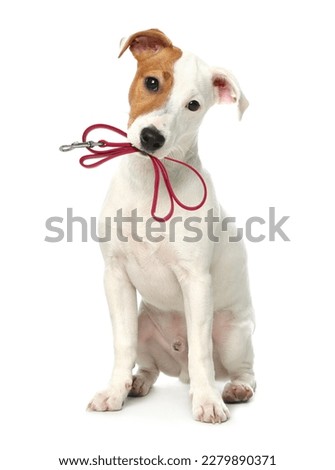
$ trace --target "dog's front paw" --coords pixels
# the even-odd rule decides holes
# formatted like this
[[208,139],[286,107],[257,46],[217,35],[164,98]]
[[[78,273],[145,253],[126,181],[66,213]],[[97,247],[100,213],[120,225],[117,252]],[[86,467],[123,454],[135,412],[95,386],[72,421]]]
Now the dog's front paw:
[[253,388],[249,385],[244,383],[240,383],[228,382],[225,386],[223,392],[223,396],[222,394],[223,400],[227,403],[234,403],[245,402],[249,400],[253,395]]
[[123,405],[124,401],[128,394],[133,382],[129,381],[118,387],[112,386],[104,391],[97,393],[88,405],[87,408],[88,411],[117,411],[121,409]]
[[193,400],[192,404],[193,414],[194,419],[203,422],[215,424],[224,422],[228,420],[230,416],[229,411],[227,407],[224,403],[219,393],[212,393],[206,396],[197,396],[195,393],[193,396]]

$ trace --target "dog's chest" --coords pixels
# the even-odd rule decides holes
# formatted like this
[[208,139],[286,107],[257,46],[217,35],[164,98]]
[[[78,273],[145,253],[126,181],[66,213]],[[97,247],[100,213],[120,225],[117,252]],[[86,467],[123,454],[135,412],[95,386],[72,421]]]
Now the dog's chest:
[[136,241],[131,239],[125,244],[120,247],[122,252],[126,270],[131,281],[141,295],[143,299],[158,308],[165,310],[167,306],[179,311],[183,309],[182,295],[180,287],[171,267],[175,261],[175,254],[172,247],[166,241],[158,242],[151,242],[143,238],[143,241]]

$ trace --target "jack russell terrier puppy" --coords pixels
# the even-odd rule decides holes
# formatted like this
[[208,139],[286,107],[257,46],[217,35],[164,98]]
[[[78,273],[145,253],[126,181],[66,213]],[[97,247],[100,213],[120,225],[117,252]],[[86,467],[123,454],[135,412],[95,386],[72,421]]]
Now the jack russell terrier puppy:
[[[149,392],[161,371],[190,384],[193,416],[196,420],[213,423],[222,423],[230,417],[226,403],[245,402],[252,397],[255,389],[252,340],[254,325],[254,314],[249,290],[246,255],[243,242],[231,240],[235,232],[231,223],[223,230],[219,223],[215,224],[214,242],[208,235],[208,213],[222,223],[226,215],[217,200],[211,179],[202,166],[198,155],[197,140],[198,129],[207,110],[216,103],[236,103],[241,117],[248,104],[235,78],[227,70],[210,67],[193,54],[182,52],[159,30],[151,29],[134,34],[123,42],[120,56],[129,48],[137,62],[137,71],[129,92],[130,112],[128,128],[128,140],[140,151],[124,157],[114,177],[101,214],[100,232],[103,237],[106,230],[105,220],[109,219],[112,236],[101,244],[105,265],[104,284],[113,327],[114,345],[114,365],[110,383],[106,390],[95,395],[87,409],[94,411],[115,411],[121,409],[127,396],[144,396]],[[195,212],[202,236],[190,241],[185,235],[185,221],[190,214],[180,206],[175,208],[174,217],[165,222],[153,221],[150,211],[154,174],[148,153],[163,161],[176,194],[190,204],[200,199],[199,180],[182,166],[163,159],[167,157],[177,158],[197,169],[204,179],[207,187],[207,198],[205,204]],[[157,212],[166,213],[171,201],[167,192],[161,189]],[[160,226],[160,241],[154,241],[147,235],[148,220]],[[140,221],[135,238],[130,222],[135,210]],[[215,379],[229,379],[221,394],[217,388]],[[121,208],[123,217],[122,238],[116,219]],[[133,377],[132,371],[136,363],[139,368]],[[142,299],[138,309],[137,291]]]

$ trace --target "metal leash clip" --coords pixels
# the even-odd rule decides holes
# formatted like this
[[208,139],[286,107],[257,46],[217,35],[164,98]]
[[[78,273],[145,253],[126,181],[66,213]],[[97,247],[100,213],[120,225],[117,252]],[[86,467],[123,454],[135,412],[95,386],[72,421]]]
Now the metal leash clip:
[[104,146],[104,142],[96,142],[92,141],[80,142],[76,141],[69,145],[63,145],[59,147],[59,150],[63,152],[66,152],[74,149],[81,148],[92,148],[97,146],[101,147]]

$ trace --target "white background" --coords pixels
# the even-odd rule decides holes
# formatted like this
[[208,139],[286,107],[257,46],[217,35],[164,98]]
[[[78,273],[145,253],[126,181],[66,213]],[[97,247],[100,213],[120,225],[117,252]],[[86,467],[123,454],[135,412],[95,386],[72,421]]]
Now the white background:
[[[45,2],[34,0],[8,2],[1,9],[1,272],[1,450],[0,465],[6,469],[58,469],[58,457],[133,456],[198,457],[208,454],[275,454],[278,470],[332,468],[334,404],[334,299],[334,187],[334,24],[330,1],[210,1],[157,2],[70,1]],[[45,243],[45,220],[52,216],[66,217],[66,207],[73,207],[75,214],[88,218],[98,215],[115,163],[109,163],[95,170],[86,170],[77,165],[80,153],[60,154],[58,146],[79,139],[84,128],[95,122],[106,122],[125,129],[127,120],[127,91],[136,66],[130,52],[117,60],[120,37],[151,27],[162,29],[180,48],[193,51],[209,63],[233,70],[251,104],[241,123],[232,108],[218,107],[210,111],[201,129],[200,152],[206,167],[211,171],[223,205],[242,222],[252,215],[267,217],[269,206],[275,206],[278,217],[291,216],[284,228],[291,241],[248,243],[251,285],[257,317],[255,340],[258,391],[250,404],[230,406],[232,419],[223,425],[206,425],[192,421],[187,387],[174,379],[162,377],[148,397],[128,400],[122,413],[86,413],[85,408],[94,393],[108,383],[112,362],[111,328],[102,286],[103,265],[97,242],[81,243],[79,230],[73,243]]]

